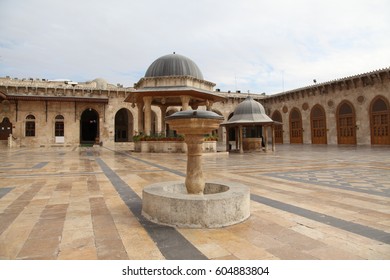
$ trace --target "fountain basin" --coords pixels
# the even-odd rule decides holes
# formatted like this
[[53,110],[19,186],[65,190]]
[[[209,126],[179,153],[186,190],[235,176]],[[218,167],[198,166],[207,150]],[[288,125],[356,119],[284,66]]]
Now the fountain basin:
[[143,193],[142,215],[151,221],[158,224],[188,228],[217,228],[232,225],[246,220],[250,215],[250,192],[248,187],[239,183],[231,182],[210,181],[205,183],[204,193],[200,195],[188,194],[184,183],[180,181],[170,181],[172,182],[155,183],[144,188]]

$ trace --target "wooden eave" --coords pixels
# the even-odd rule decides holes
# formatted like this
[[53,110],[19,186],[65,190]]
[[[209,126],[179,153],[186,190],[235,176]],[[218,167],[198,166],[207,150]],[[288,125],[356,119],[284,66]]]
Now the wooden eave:
[[208,100],[214,102],[224,101],[228,98],[207,91],[193,88],[186,87],[182,87],[166,88],[162,87],[158,88],[146,88],[139,90],[133,91],[126,97],[125,102],[138,103],[142,103],[144,97],[153,97],[152,105],[182,106],[180,99],[181,96],[190,96],[192,103],[195,103],[199,105],[204,103]]
[[4,93],[0,91],[0,100],[2,100],[7,99],[7,95]]

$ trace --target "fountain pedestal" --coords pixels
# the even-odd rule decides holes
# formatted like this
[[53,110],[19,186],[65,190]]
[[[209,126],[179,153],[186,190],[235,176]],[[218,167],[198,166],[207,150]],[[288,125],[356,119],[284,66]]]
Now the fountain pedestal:
[[143,199],[142,214],[148,219],[156,223],[183,227],[206,228],[222,227],[240,222],[248,218],[250,214],[249,208],[250,202],[250,195],[249,188],[243,185],[235,183],[225,183],[214,181],[211,183],[205,183],[202,168],[202,144],[204,140],[204,135],[218,128],[223,119],[223,117],[209,111],[189,111],[178,112],[166,118],[166,122],[175,130],[179,133],[185,135],[185,142],[187,145],[187,171],[185,183],[173,182],[158,183],[145,187],[143,191]]
[[189,194],[203,194],[205,186],[205,182],[203,177],[202,162],[202,145],[204,141],[204,135],[197,135],[187,134],[185,140],[186,145],[187,143],[187,173],[185,181],[185,185],[187,190]]

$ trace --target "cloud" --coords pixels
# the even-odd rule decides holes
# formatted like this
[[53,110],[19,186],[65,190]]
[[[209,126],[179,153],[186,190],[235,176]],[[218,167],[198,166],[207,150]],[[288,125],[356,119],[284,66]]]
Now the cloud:
[[116,0],[112,1],[90,0],[83,1],[69,0],[46,1],[42,0],[2,0],[0,9],[0,76],[9,75],[19,77],[63,78],[87,80],[102,77],[111,82],[131,86],[141,78],[150,64],[157,58],[174,51],[189,57],[197,63],[206,79],[216,83],[223,90],[234,90],[239,89],[243,91],[275,93],[307,85],[315,78],[320,82],[389,66],[390,22],[387,12],[390,8],[390,3],[384,0],[328,1],[314,1],[215,0],[181,1],[177,0],[157,1],[148,0],[136,1]]

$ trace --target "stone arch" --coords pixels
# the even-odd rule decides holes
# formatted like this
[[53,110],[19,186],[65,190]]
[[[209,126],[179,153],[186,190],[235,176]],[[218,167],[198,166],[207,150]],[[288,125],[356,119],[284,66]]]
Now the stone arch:
[[378,95],[371,101],[370,108],[370,119],[371,141],[371,145],[390,145],[390,107],[388,99],[383,96]]
[[115,115],[115,121],[114,125],[115,129],[115,142],[128,142],[132,140],[133,134],[134,120],[133,115],[129,109],[125,108],[120,108]]
[[99,142],[100,140],[99,123],[99,113],[95,110],[91,108],[88,108],[83,111],[80,118],[80,144],[94,144]]
[[349,144],[356,145],[356,116],[355,109],[353,105],[350,101],[344,100],[338,105],[336,112],[337,126],[337,132],[338,144]]
[[[171,130],[169,126],[170,125],[166,123],[165,126],[165,132],[166,136],[176,136],[177,134],[178,133],[174,130]],[[179,109],[174,108],[170,108],[166,113],[166,116],[169,116],[179,111],[177,110]]]
[[[275,124],[275,143],[279,144],[283,144],[283,125],[281,124]],[[277,110],[275,111],[274,111],[271,118],[273,119],[271,120],[281,123],[283,122],[281,113]]]
[[153,110],[151,110],[151,135],[155,135],[157,133],[158,127],[158,120],[157,113]]
[[[224,139],[223,138],[223,127],[219,126],[219,128],[211,132],[213,133],[210,134],[214,135],[217,135],[218,136],[218,140]],[[213,112],[221,116],[223,116],[223,115],[220,111],[216,109],[212,109],[212,113]]]
[[[237,136],[236,130],[238,130],[234,127],[232,128],[228,128],[227,126],[227,130],[228,136],[229,141],[233,141],[233,139],[236,139],[236,134]],[[229,114],[227,120],[231,119],[233,117],[234,113],[234,111],[230,113]]]
[[302,144],[303,142],[303,133],[302,120],[302,116],[300,111],[298,108],[294,107],[290,112],[289,118],[290,138],[290,143],[298,144]]
[[327,133],[326,118],[326,114],[324,109],[322,105],[316,104],[316,105],[312,107],[310,114],[311,134],[312,145],[313,144],[327,144]]

